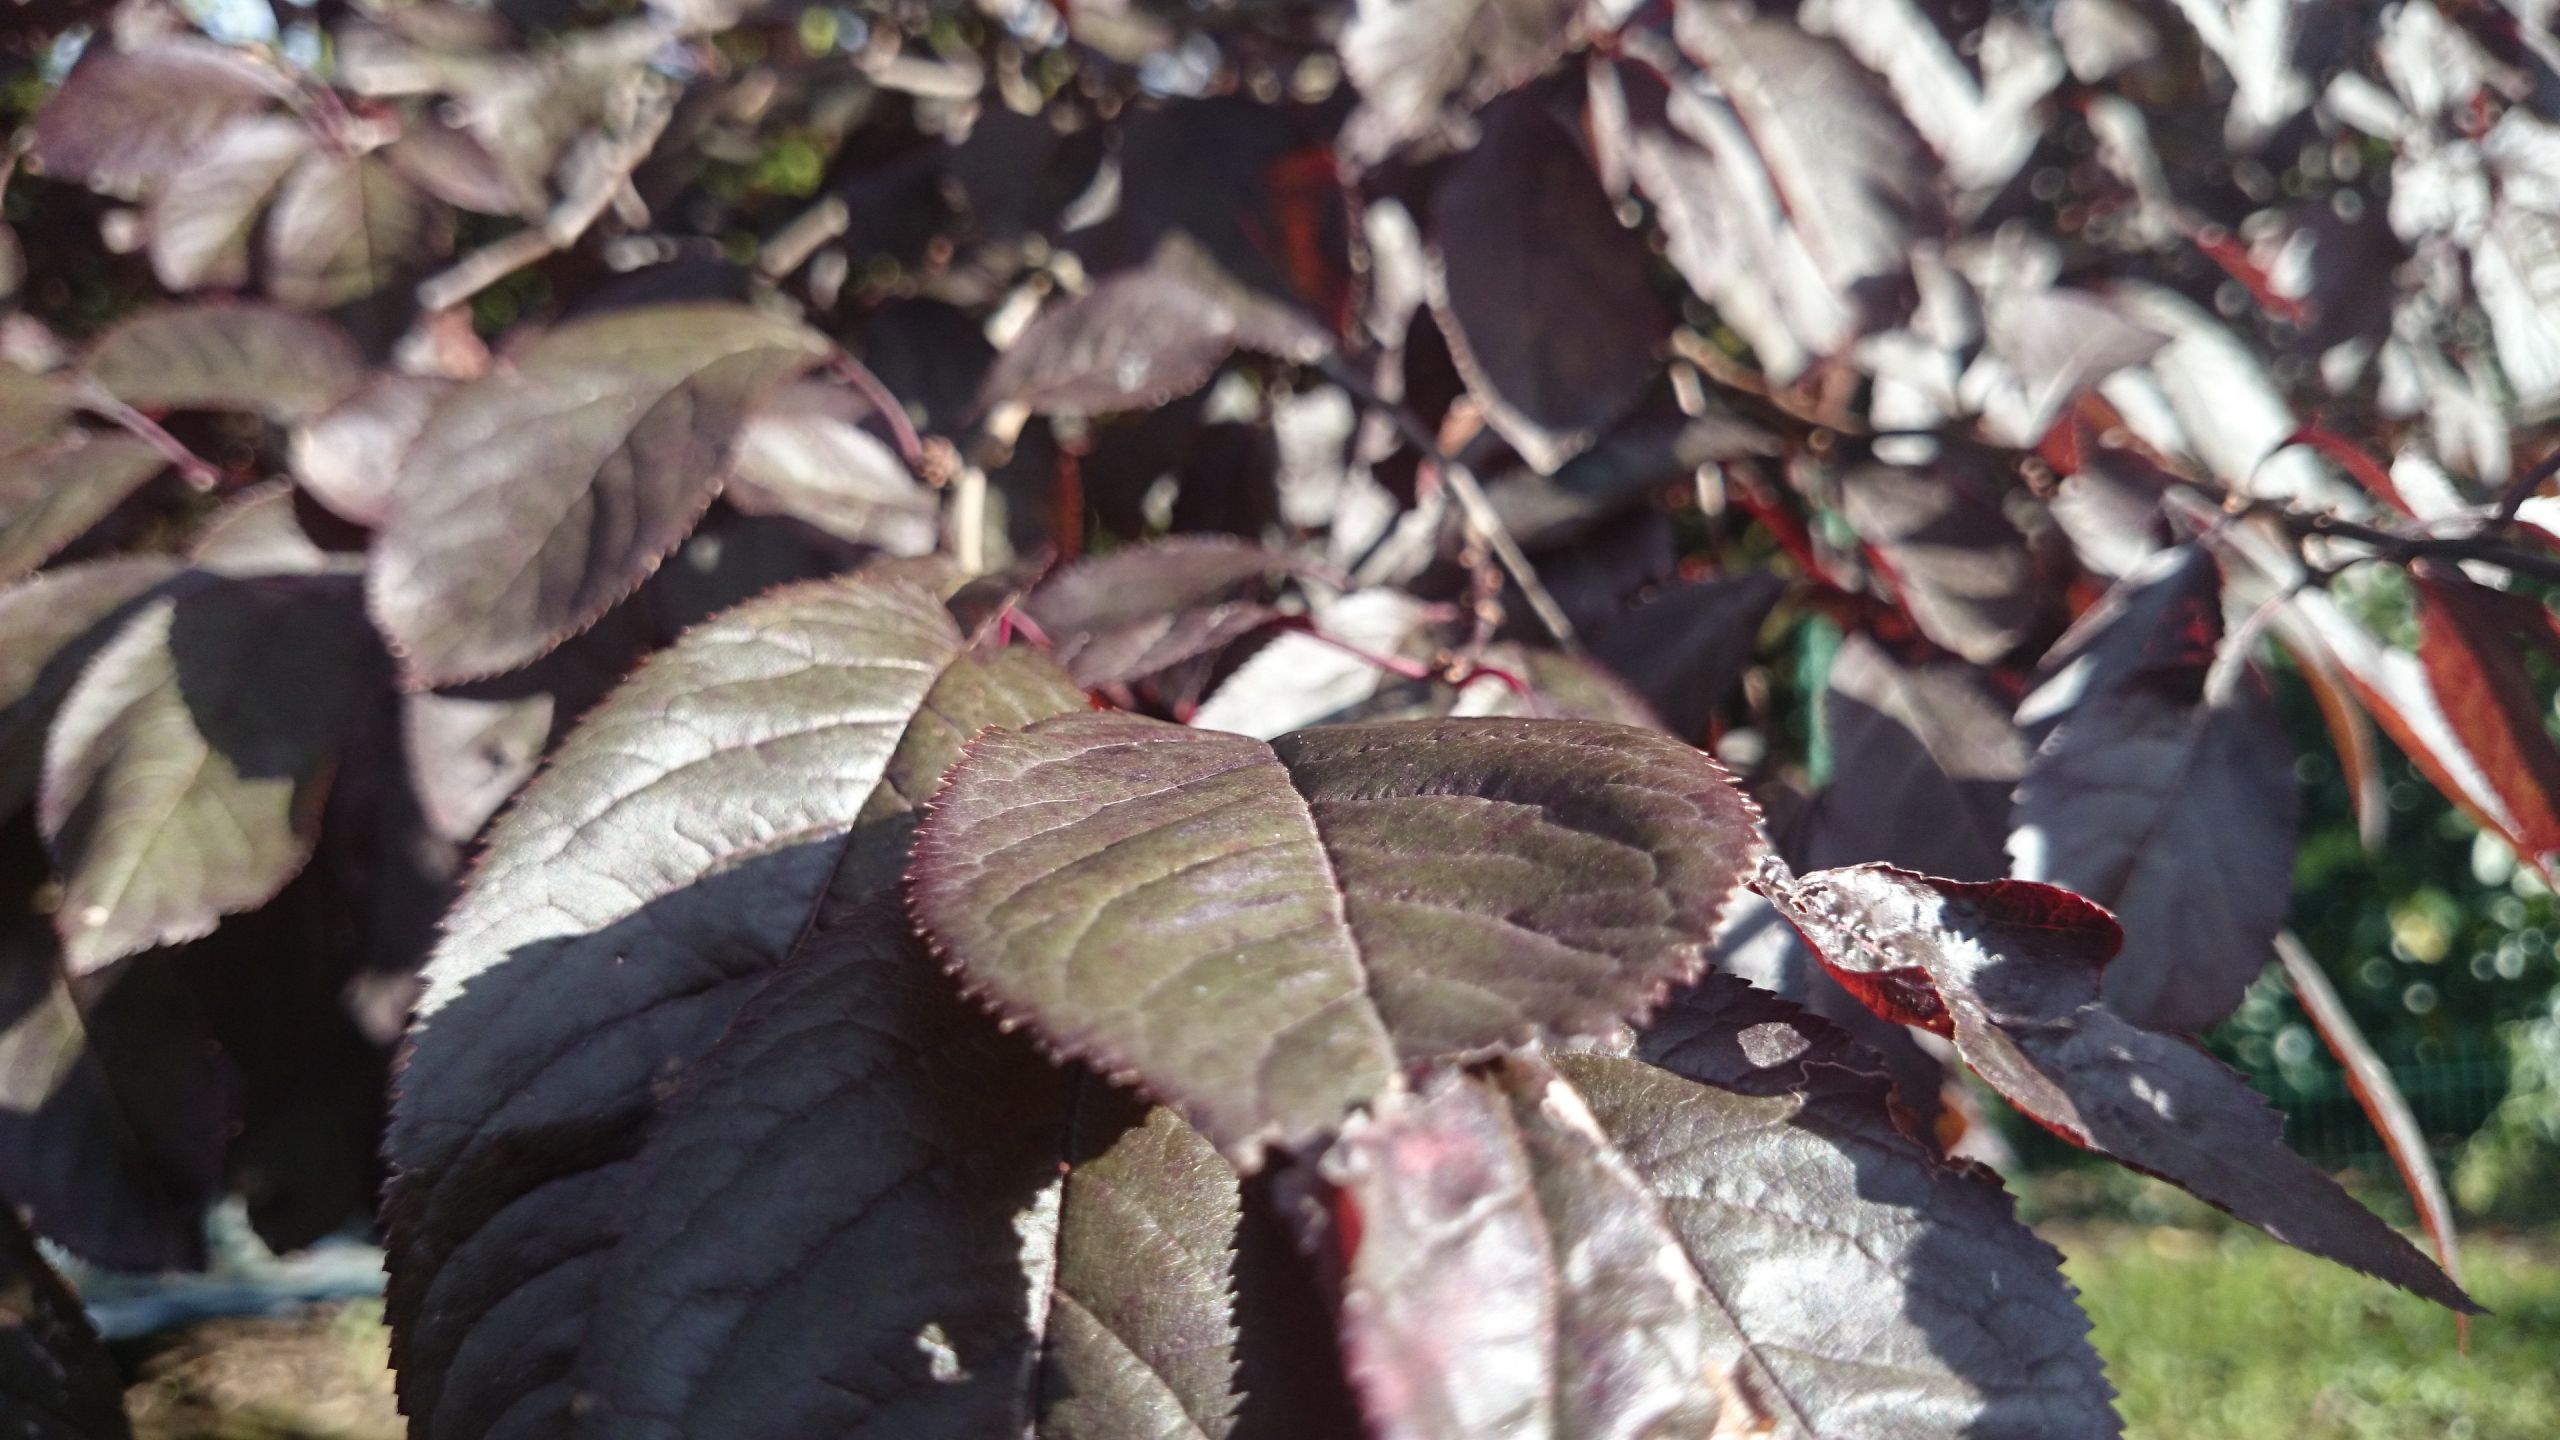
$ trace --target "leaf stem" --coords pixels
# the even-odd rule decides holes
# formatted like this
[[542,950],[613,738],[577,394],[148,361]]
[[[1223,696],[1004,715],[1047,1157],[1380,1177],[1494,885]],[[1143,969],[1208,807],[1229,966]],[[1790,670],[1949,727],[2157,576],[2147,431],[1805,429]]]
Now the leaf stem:
[[222,478],[219,469],[195,453],[157,421],[114,395],[95,381],[84,379],[75,392],[80,406],[123,429],[151,447],[180,472],[190,487],[206,493],[217,489]]
[[912,471],[920,471],[926,466],[923,443],[904,408],[874,372],[848,352],[838,348],[829,366],[830,373],[850,386],[872,405],[890,431],[902,459]]
[[1409,408],[1383,395],[1338,353],[1327,355],[1318,365],[1319,372],[1349,393],[1358,403],[1386,417],[1399,433],[1434,465],[1459,510],[1463,522],[1488,549],[1521,590],[1532,612],[1563,649],[1579,649],[1573,626],[1503,522],[1471,469],[1441,447],[1436,437]]

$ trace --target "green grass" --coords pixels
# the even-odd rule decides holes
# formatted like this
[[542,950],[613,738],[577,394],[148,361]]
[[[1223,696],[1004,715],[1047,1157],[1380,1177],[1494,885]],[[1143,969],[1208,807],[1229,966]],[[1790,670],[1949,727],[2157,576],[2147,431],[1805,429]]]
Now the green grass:
[[2495,1314],[2474,1321],[2468,1353],[2458,1351],[2451,1316],[2384,1284],[2240,1231],[2214,1233],[2174,1227],[2113,1227],[2061,1230],[2069,1277],[2080,1289],[2132,1440],[2552,1440],[2560,1435],[2560,1245],[2473,1237],[2464,1243],[2466,1288]]

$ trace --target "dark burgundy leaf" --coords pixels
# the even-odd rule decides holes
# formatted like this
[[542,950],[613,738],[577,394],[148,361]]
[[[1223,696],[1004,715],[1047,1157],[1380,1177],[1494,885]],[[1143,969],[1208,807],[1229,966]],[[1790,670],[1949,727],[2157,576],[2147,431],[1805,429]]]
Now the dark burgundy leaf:
[[1083,560],[1050,575],[1025,598],[1023,609],[1052,641],[1053,653],[1079,685],[1090,687],[1134,681],[1219,648],[1268,622],[1275,614],[1259,597],[1265,581],[1293,567],[1288,558],[1256,546],[1214,536],[1180,536]]
[[57,551],[79,538],[168,465],[154,448],[127,434],[71,428],[59,431],[18,452],[0,456],[0,583],[31,574]]
[[1731,694],[1752,662],[1761,626],[1787,589],[1783,580],[1765,571],[1671,585],[1591,635],[1591,654],[1629,682],[1661,714],[1674,733],[1689,737],[1703,736],[1709,719]]
[[1662,735],[1592,722],[1471,720],[1356,725],[1295,731],[1270,744],[1120,715],[1080,715],[981,739],[954,770],[918,839],[911,884],[918,917],[975,990],[1065,1053],[1138,1078],[1249,1168],[1270,1142],[1294,1146],[1329,1132],[1346,1111],[1398,1091],[1405,1065],[1544,1037],[1600,1033],[1648,1009],[1665,986],[1694,973],[1718,910],[1762,850],[1755,809],[1712,760]]
[[1992,663],[2018,647],[2049,610],[2026,541],[2003,513],[1985,475],[1951,457],[1926,468],[1878,464],[1862,465],[1839,476],[1841,510],[1859,536],[1880,557],[1907,612],[1929,638],[1975,663]]
[[1637,182],[1662,210],[1673,264],[1751,341],[1764,368],[1782,380],[1907,312],[1911,298],[1909,255],[1914,242],[1946,228],[1937,163],[1876,77],[1835,44],[1776,19],[1744,19],[1712,6],[1682,6],[1677,12],[1678,44],[1716,88],[1677,75],[1666,98],[1647,76],[1630,77],[1630,105],[1638,117],[1630,159]]
[[117,630],[112,622],[139,598],[179,573],[178,563],[154,557],[130,557],[72,565],[0,591],[0,815],[15,815],[32,796],[42,767],[45,738],[58,703],[95,653]]
[[1498,100],[1479,114],[1483,136],[1441,182],[1434,201],[1432,225],[1432,302],[1463,374],[1491,424],[1538,470],[1549,473],[1584,449],[1634,402],[1655,370],[1671,320],[1649,284],[1643,240],[1621,223],[1578,143],[1528,94]]
[[418,271],[449,246],[450,214],[379,157],[321,152],[304,159],[281,183],[264,229],[265,289],[279,302],[300,308],[326,310],[369,295]]
[[770,389],[823,357],[827,343],[810,331],[739,306],[702,305],[614,311],[551,331],[494,372],[454,393],[431,414],[404,462],[370,575],[370,605],[414,686],[461,682],[517,669],[585,627],[640,583],[695,523],[725,478],[745,416]]
[[[1694,1010],[1670,1050],[1672,1070],[1596,1053],[1509,1059],[1484,1076],[1455,1079],[1348,1129],[1328,1164],[1357,1210],[1357,1240],[1346,1302],[1347,1349],[1381,1434],[1392,1436],[1722,1434],[1823,1437],[2114,1435],[2104,1384],[2055,1254],[2014,1221],[1997,1184],[1946,1163],[1894,1125],[1888,1090],[1826,1026],[1725,978],[1715,1008]],[[1830,1195],[1817,1220],[1785,1196]]]
[[1380,1440],[1450,1440],[1489,1435],[1532,1437],[1713,1433],[1723,1422],[1711,1297],[1656,1198],[1618,1154],[1570,1085],[1540,1061],[1515,1058],[1482,1078],[1451,1073],[1417,1096],[1396,1098],[1349,1125],[1326,1159],[1326,1173],[1344,1192],[1352,1244],[1342,1312],[1346,1360]]
[[1583,6],[1574,0],[1362,0],[1341,38],[1341,63],[1362,96],[1362,109],[1347,125],[1347,138],[1358,159],[1374,161],[1434,128],[1446,111],[1474,108],[1535,78],[1559,60],[1581,35]]
[[1146,264],[1106,276],[1092,290],[1039,317],[991,367],[978,395],[979,410],[1017,403],[1035,412],[1102,413],[1151,408],[1197,389],[1239,348],[1299,363],[1314,363],[1332,344],[1323,328],[1294,308],[1248,291],[1187,237],[1169,237]]
[[74,1295],[48,1265],[14,1215],[0,1214],[0,1425],[26,1440],[127,1440],[131,1433],[123,1413],[122,1377]]
[[19,817],[6,826],[7,911],[0,914],[0,1188],[11,1216],[22,1215],[46,1239],[93,1263],[138,1272],[197,1268],[205,1262],[204,1212],[218,1185],[228,1100],[217,1056],[205,1045],[201,1017],[173,1014],[163,956],[75,985],[63,970],[59,941],[33,902],[48,873],[34,828]]
[[240,580],[208,575],[164,593],[137,611],[91,660],[63,699],[48,742],[37,815],[64,877],[57,923],[73,973],[87,973],[140,950],[206,935],[220,916],[256,906],[271,898],[309,859],[340,739],[357,706],[376,682],[377,645],[358,608],[352,581],[338,576]]
[[239,51],[190,33],[157,38],[130,52],[96,43],[39,113],[33,131],[33,156],[47,174],[127,199],[138,198],[175,171],[229,119],[267,109],[290,95],[292,87],[282,74]]
[[118,399],[142,409],[246,410],[288,424],[320,415],[362,386],[367,372],[362,358],[344,332],[327,321],[267,305],[173,305],[142,312],[105,333],[88,352],[87,374]]
[[1949,659],[1904,659],[1866,635],[1850,635],[1832,662],[1823,704],[1834,768],[1830,782],[1816,798],[1802,832],[1803,862],[1815,868],[1880,860],[1963,879],[1992,879],[2006,873],[2011,793],[2028,764],[2029,746],[2010,718],[2010,708],[1975,667]]
[[257,222],[287,174],[315,153],[319,141],[299,118],[261,113],[242,116],[226,123],[156,189],[146,209],[147,249],[156,277],[171,291],[244,289],[251,279]]
[[2169,1181],[2287,1243],[2377,1276],[2460,1311],[2477,1309],[2456,1285],[2405,1240],[2281,1142],[2282,1119],[2239,1075],[2184,1039],[2135,1027],[2100,1001],[2100,972],[2122,942],[2122,931],[2104,910],[2062,889],[2017,880],[1978,884],[1934,879],[1883,866],[1864,866],[1786,878],[1764,874],[1758,883],[1845,985],[1885,1017],[1949,1034],[1966,1064],[2021,1110],[2064,1138]]
[[387,1144],[397,1175],[385,1207],[405,1408],[435,1434],[485,1436],[515,1406],[522,1426],[560,1434],[590,1298],[664,1090],[713,1045],[745,999],[808,933],[814,920],[884,893],[901,871],[917,809],[966,737],[989,724],[1018,724],[1085,703],[1054,667],[1028,651],[974,652],[933,589],[858,575],[782,589],[707,623],[646,665],[596,711],[498,826],[434,957]]
[[2537,631],[2549,635],[2556,623],[2538,601],[2477,585],[2445,570],[2427,566],[2411,573],[2417,594],[2420,635],[2417,653],[2443,714],[2489,788],[2515,820],[2520,852],[2537,857],[2560,851],[2560,756],[2543,717],[2548,711],[2524,665],[2523,652]]
[[1235,1404],[1228,1271],[1239,1206],[1235,1178],[1215,1150],[1165,1110],[1152,1115],[1095,1081],[1060,1072],[964,1002],[912,939],[893,907],[820,931],[757,996],[687,1079],[638,1163],[622,1240],[594,1278],[590,1337],[573,1373],[581,1435],[637,1440],[752,1434],[771,1437],[1223,1435]]
[[2049,730],[2018,787],[2009,847],[2018,878],[2056,883],[2110,907],[2126,929],[2126,946],[2106,971],[2103,992],[2109,1008],[2143,1028],[2197,1033],[2226,1018],[2267,963],[2289,908],[2299,801],[2292,746],[2263,682],[2241,669],[2215,694],[2206,683],[2222,634],[2221,577],[2209,555],[2183,546],[2145,565],[2058,643],[2046,661],[2046,680],[2020,712]]

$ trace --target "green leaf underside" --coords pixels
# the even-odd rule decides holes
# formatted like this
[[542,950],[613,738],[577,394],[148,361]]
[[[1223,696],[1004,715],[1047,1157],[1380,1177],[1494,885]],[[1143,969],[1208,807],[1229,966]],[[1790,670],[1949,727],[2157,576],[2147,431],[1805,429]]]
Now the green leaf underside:
[[1753,1434],[1807,1440],[1817,1437],[2103,1436],[2117,1433],[2099,1365],[2054,1253],[2015,1221],[1998,1185],[1952,1167],[1894,1126],[1884,1085],[1830,1027],[1724,976],[1708,977],[1712,1004],[1684,1003],[1675,1070],[1600,1054],[1517,1056],[1356,1121],[1327,1163],[1358,1215],[1345,1303],[1348,1358],[1383,1437]]
[[353,581],[333,577],[242,580],[202,575],[145,605],[92,659],[63,700],[48,741],[38,814],[65,886],[57,921],[73,973],[89,972],[138,951],[205,935],[223,917],[270,900],[310,857],[340,740],[372,676],[376,642],[353,603]]
[[1207,1143],[1176,1118],[1053,1067],[963,999],[914,944],[895,909],[880,907],[815,938],[756,996],[692,1075],[641,1160],[626,1234],[597,1283],[591,1332],[574,1374],[582,1436],[632,1440],[724,1437],[1209,1436],[1224,1435],[1235,1404],[1228,1267],[1240,1207],[1234,1174]]
[[1264,742],[1120,715],[1076,715],[980,740],[953,772],[918,838],[911,885],[917,916],[968,984],[1007,1018],[1031,1022],[1060,1051],[1136,1078],[1249,1167],[1267,1143],[1298,1145],[1328,1133],[1345,1113],[1398,1089],[1406,1065],[1542,1038],[1602,1033],[1643,1012],[1667,985],[1692,975],[1724,899],[1762,851],[1755,809],[1712,760],[1660,734],[1582,721],[1456,720],[1315,728]]
[[2462,1291],[2419,1251],[2282,1142],[2282,1118],[2241,1076],[2183,1038],[2137,1028],[2100,1001],[2101,971],[2122,935],[2107,913],[2058,888],[2016,881],[1971,884],[1919,876],[1883,865],[1811,873],[1764,889],[1837,977],[1886,1017],[1942,1030],[1971,1068],[2019,1109],[2065,1138],[2179,1186],[2288,1244],[2377,1276],[2460,1311],[2476,1309]]
[[696,305],[618,311],[563,327],[540,338],[507,365],[450,396],[428,417],[403,466],[376,551],[370,605],[415,686],[466,681],[518,668],[591,623],[640,583],[689,531],[719,488],[744,419],[764,393],[818,361],[827,347],[813,332],[740,306]]
[[397,1171],[386,1206],[404,1407],[436,1436],[493,1435],[506,1420],[561,1434],[586,1317],[660,1102],[786,956],[895,885],[922,799],[969,736],[987,725],[1017,725],[1085,703],[1050,663],[1024,651],[973,651],[933,589],[859,574],[779,589],[703,625],[644,666],[593,714],[493,831],[484,861],[430,964],[414,1050],[395,1107],[387,1150]]

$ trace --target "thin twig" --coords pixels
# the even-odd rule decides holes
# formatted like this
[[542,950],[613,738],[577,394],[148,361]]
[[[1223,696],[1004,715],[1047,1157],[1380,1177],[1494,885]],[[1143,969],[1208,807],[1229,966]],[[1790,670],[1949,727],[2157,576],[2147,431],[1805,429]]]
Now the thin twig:
[[578,157],[582,167],[561,200],[551,208],[541,224],[514,232],[477,250],[419,285],[416,293],[419,306],[430,314],[460,304],[516,271],[576,244],[614,201],[652,150],[675,113],[678,88],[660,81],[655,88],[637,98],[629,124],[618,133],[598,133],[591,153]]
[[2245,497],[2214,480],[2183,476],[2178,483],[2209,498],[2229,513],[2271,517],[2297,540],[2316,536],[2351,541],[2372,548],[2376,558],[2404,564],[2418,559],[2477,560],[2552,584],[2560,584],[2560,556],[2512,543],[2492,531],[2450,535],[2412,534],[2345,519],[2324,511],[2298,510],[2274,500]]
[[209,492],[219,487],[221,476],[219,469],[195,453],[157,421],[118,398],[92,379],[77,385],[74,394],[80,406],[122,428],[152,448],[180,472],[192,489]]
[[800,214],[760,245],[757,271],[768,279],[778,280],[796,270],[822,246],[848,232],[850,224],[850,207],[842,197],[829,196]]
[[2556,474],[2560,474],[2560,446],[2556,448],[2532,467],[2514,478],[2502,492],[2495,511],[2495,523],[2500,529],[2514,525],[2523,504]]
[[904,408],[874,372],[848,352],[838,350],[830,363],[831,373],[851,386],[869,402],[890,430],[902,459],[912,471],[920,471],[925,465],[924,445]]
[[1578,648],[1573,626],[1507,529],[1471,469],[1444,450],[1426,425],[1408,408],[1384,396],[1339,355],[1328,355],[1318,366],[1321,373],[1340,386],[1359,403],[1385,416],[1404,438],[1431,461],[1460,512],[1466,527],[1484,544],[1520,588],[1530,608],[1561,647],[1571,650]]

